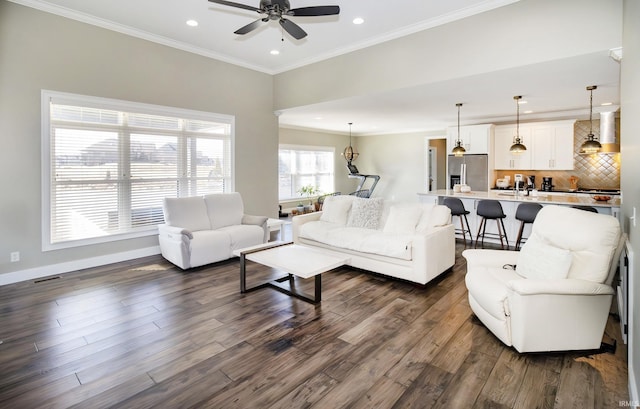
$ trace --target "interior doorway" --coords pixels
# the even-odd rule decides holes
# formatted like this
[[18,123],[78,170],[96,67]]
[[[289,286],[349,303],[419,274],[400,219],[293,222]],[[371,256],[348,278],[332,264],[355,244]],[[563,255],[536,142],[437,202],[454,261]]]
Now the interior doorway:
[[432,138],[428,138],[427,142],[425,182],[426,188],[429,191],[433,191],[441,189],[446,189],[446,164],[447,160],[446,151],[446,139],[441,137],[436,137]]

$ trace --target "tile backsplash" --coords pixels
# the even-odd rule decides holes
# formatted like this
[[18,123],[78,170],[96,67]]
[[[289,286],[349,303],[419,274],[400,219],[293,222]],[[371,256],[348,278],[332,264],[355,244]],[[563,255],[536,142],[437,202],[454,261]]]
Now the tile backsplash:
[[[581,144],[586,140],[590,126],[589,121],[577,121],[574,126],[574,169],[560,171],[520,170],[516,171],[508,170],[501,170],[495,171],[495,178],[502,178],[508,174],[513,182],[515,173],[520,173],[526,176],[535,175],[536,187],[539,188],[543,177],[552,177],[554,189],[559,190],[570,189],[569,177],[574,176],[578,178],[578,188],[616,189],[620,188],[620,153],[613,153],[584,155],[578,154]],[[593,121],[593,133],[599,139],[599,119]],[[620,125],[616,119],[616,128]]]

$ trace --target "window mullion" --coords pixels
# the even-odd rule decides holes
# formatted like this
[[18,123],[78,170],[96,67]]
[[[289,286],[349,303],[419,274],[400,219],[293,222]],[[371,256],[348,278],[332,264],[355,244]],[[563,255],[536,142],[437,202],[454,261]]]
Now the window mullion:
[[118,194],[118,223],[120,229],[127,229],[131,228],[131,143],[131,137],[130,132],[127,126],[128,120],[128,116],[124,113],[123,118],[124,125],[122,130],[119,134],[119,141],[118,145],[119,153],[119,180],[117,184]]

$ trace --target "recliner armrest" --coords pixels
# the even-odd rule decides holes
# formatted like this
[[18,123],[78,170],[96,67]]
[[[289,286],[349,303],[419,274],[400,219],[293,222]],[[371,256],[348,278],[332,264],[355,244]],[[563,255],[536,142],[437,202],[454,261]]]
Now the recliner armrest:
[[262,216],[248,215],[244,214],[241,221],[241,224],[254,225],[262,226],[266,224],[268,217],[264,216]]
[[533,279],[524,279],[522,280],[513,280],[508,283],[508,288],[519,295],[609,295],[613,295],[615,290],[609,285],[592,282],[586,280],[572,279],[539,280]]
[[167,224],[161,224],[163,225],[158,225],[159,232],[160,234],[173,235],[182,235],[186,236],[190,239],[193,239],[193,235],[191,231],[187,229],[179,227],[166,225]]
[[467,260],[467,265],[470,267],[501,267],[507,264],[516,265],[520,253],[516,251],[492,250],[486,249],[467,249],[462,252],[462,256]]

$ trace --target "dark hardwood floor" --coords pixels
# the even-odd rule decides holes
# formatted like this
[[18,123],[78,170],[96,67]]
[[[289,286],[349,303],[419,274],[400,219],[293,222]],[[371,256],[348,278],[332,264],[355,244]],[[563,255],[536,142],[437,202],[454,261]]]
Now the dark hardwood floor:
[[[18,283],[0,287],[0,404],[1,408],[153,408],[343,408],[615,408],[628,399],[626,349],[620,340],[619,325],[611,315],[605,336],[619,339],[616,354],[583,352],[520,354],[500,343],[470,312],[464,281],[465,267],[459,242],[456,267],[423,288],[345,267],[323,275],[322,305],[314,306],[267,288],[245,295],[239,294],[239,260],[235,259],[186,272],[157,257],[66,274],[51,280]],[[275,272],[265,267],[250,263],[248,273],[254,283]],[[313,279],[297,284],[311,288]]]

